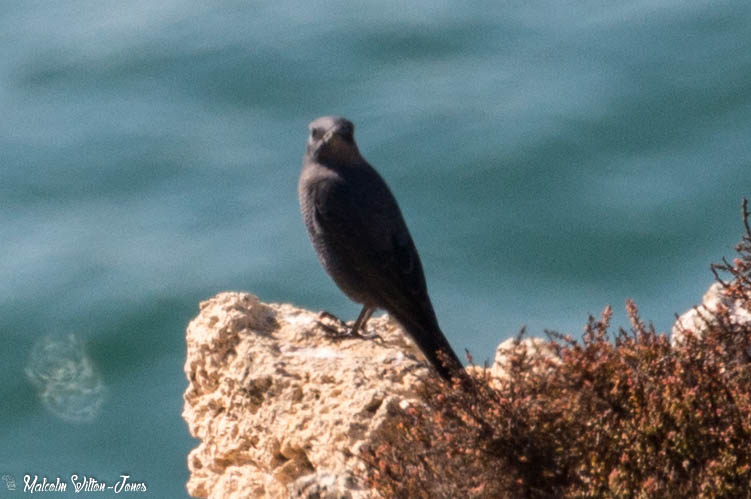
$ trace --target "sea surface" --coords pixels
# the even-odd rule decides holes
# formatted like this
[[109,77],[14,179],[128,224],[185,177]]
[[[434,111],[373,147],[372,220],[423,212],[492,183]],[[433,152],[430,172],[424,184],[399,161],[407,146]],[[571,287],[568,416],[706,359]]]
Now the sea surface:
[[[0,2],[0,476],[0,497],[23,496],[24,475],[69,481],[73,473],[113,485],[124,474],[148,487],[147,497],[185,497],[186,455],[195,445],[182,418],[186,324],[197,314],[199,302],[225,290],[250,291],[266,301],[287,302],[353,319],[358,312],[323,272],[308,241],[298,210],[296,185],[309,122],[320,115],[340,114],[354,121],[360,150],[391,184],[421,254],[433,302],[446,335],[459,353],[468,348],[477,363],[492,358],[495,346],[526,325],[529,335],[543,335],[546,328],[579,336],[588,316],[613,305],[616,326],[629,325],[622,305],[631,297],[658,330],[669,332],[675,316],[697,303],[712,280],[709,264],[731,256],[742,232],[740,209],[743,196],[751,196],[751,4],[747,1],[407,2],[383,0],[377,2],[97,1],[55,2]],[[6,492],[10,477],[18,488]]]

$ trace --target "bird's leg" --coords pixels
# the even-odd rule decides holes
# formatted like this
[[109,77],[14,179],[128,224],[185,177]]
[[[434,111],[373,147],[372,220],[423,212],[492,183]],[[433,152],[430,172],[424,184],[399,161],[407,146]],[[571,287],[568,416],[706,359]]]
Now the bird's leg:
[[367,334],[362,334],[366,332],[366,325],[376,308],[365,305],[358,316],[350,331],[349,336],[364,339],[376,339],[383,340],[377,333]]
[[359,330],[366,331],[365,327],[368,321],[374,312],[375,308],[365,305],[362,309],[350,331],[350,335],[360,336]]
[[[324,324],[319,321],[319,323],[324,329],[329,337],[336,339],[358,338],[361,339],[381,339],[380,335],[376,334],[364,334],[360,333],[360,330],[365,331],[366,323],[375,311],[375,307],[369,307],[365,305],[359,314],[352,327],[345,333],[340,332],[337,328]],[[329,317],[333,317],[331,314],[326,313]],[[341,324],[342,322],[334,317],[337,321]]]

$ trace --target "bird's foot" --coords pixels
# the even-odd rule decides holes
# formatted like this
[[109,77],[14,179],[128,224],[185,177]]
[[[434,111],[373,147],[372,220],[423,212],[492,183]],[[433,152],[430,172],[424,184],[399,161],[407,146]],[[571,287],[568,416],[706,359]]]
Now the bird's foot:
[[379,334],[375,333],[364,334],[359,332],[354,331],[350,328],[343,332],[339,330],[333,330],[333,328],[323,326],[327,336],[331,339],[336,340],[354,339],[367,340],[377,340],[383,341],[382,337]]
[[[318,315],[317,325],[323,329],[327,336],[331,336],[346,335],[347,326],[346,323],[328,311],[321,311]],[[332,321],[335,324],[331,324]]]
[[[376,333],[364,334],[358,331],[354,331],[353,328],[337,317],[329,312],[325,311],[320,311],[318,319],[318,324],[323,330],[327,337],[334,340],[354,339],[371,340],[378,339],[383,341],[382,337]],[[335,324],[331,324],[332,320]]]
[[318,312],[318,320],[321,324],[324,319],[328,320],[333,321],[338,325],[343,327],[346,326],[346,323],[333,314],[325,310]]
[[383,342],[383,338],[379,334],[375,333],[367,333],[356,331],[351,329],[346,333],[346,337],[351,338],[355,338],[365,340],[373,340],[377,339]]

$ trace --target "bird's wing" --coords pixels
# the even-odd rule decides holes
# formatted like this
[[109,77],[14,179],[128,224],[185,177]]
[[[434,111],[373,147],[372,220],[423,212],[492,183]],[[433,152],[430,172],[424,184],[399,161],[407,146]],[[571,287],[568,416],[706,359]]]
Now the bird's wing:
[[448,379],[449,371],[435,352],[443,350],[455,368],[461,367],[461,363],[439,327],[429,296],[420,259],[395,199],[382,179],[373,172],[375,176],[353,184],[368,186],[366,191],[353,189],[352,184],[335,177],[315,186],[313,209],[314,223],[327,240],[327,246],[361,292],[361,296],[367,296],[371,303],[385,309],[402,324],[441,375]]
[[341,179],[330,179],[316,185],[314,196],[314,222],[332,242],[339,258],[358,273],[366,286],[379,295],[380,306],[389,309],[408,307],[423,309],[429,315],[434,315],[429,300],[422,266],[416,249],[395,199],[381,178],[377,178],[357,184],[369,186],[367,191],[354,190]]

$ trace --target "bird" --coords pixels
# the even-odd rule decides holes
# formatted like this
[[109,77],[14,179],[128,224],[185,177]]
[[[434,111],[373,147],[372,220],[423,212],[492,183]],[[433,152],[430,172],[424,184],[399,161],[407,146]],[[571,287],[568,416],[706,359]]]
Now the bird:
[[376,309],[383,309],[400,324],[442,378],[450,382],[452,374],[463,372],[462,364],[440,328],[428,292],[422,265],[417,250],[396,200],[383,178],[361,155],[354,138],[354,124],[340,116],[323,116],[309,123],[309,135],[298,185],[298,194],[303,220],[312,244],[323,267],[343,293],[351,300],[363,306],[349,333],[354,336],[365,330],[366,323]]

